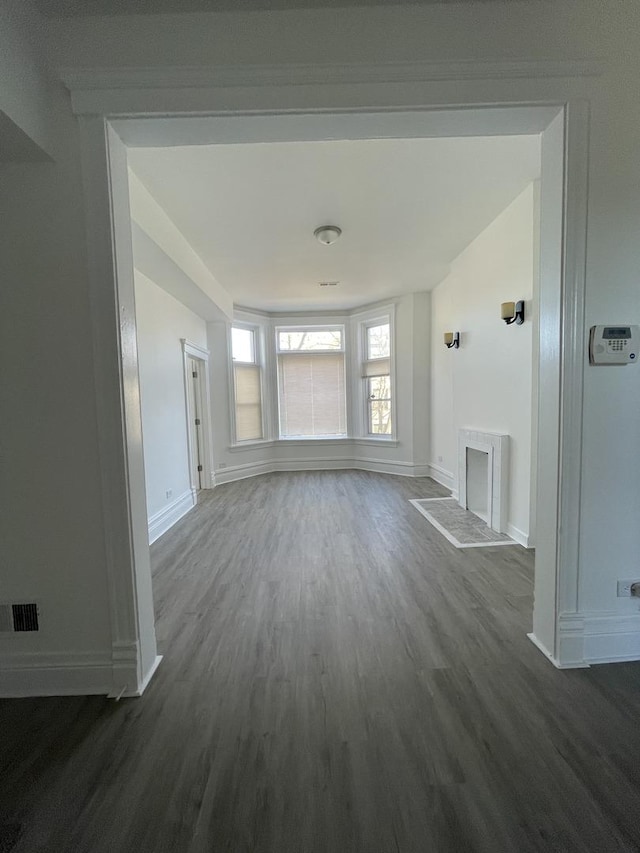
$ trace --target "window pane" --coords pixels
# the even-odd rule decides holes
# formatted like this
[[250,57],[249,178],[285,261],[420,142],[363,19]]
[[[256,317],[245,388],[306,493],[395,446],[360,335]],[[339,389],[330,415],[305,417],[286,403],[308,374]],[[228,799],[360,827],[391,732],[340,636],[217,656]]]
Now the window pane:
[[316,353],[304,355],[280,355],[279,360],[279,391],[280,435],[284,437],[321,436],[344,435],[346,431],[346,406],[343,353]]
[[367,359],[386,358],[390,358],[390,324],[386,323],[378,326],[367,327]]
[[232,357],[234,361],[248,363],[255,363],[254,338],[254,331],[247,329],[232,327]]
[[278,332],[278,350],[283,351],[309,351],[342,350],[342,329],[318,330],[303,330],[287,330]]
[[391,383],[390,376],[371,377],[367,381],[368,401],[368,434],[379,435],[392,434],[391,405]]
[[368,395],[370,399],[390,399],[391,397],[390,376],[378,376],[368,379]]
[[391,411],[391,400],[371,400],[369,406],[369,434],[392,434]]

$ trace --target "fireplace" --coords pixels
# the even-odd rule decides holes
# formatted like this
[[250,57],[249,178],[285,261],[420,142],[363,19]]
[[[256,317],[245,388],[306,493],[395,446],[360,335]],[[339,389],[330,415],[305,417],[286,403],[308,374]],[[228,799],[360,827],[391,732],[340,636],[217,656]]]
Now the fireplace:
[[508,504],[508,458],[509,436],[505,434],[486,433],[478,431],[464,429],[459,431],[458,444],[458,498],[460,506],[475,513],[490,527],[500,533],[506,533]]

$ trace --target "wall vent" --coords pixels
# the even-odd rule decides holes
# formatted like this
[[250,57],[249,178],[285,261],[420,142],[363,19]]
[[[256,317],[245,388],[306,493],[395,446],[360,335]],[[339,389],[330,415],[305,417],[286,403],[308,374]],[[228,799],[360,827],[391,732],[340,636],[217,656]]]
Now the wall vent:
[[39,630],[38,613],[37,603],[19,603],[17,604],[0,604],[0,632],[30,632]]

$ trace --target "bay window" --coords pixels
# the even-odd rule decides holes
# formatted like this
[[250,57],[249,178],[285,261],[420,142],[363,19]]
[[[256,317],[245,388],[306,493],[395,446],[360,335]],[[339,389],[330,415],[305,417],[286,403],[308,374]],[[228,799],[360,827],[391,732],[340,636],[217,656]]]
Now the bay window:
[[289,325],[286,317],[250,316],[238,318],[230,330],[229,348],[232,359],[231,389],[233,393],[231,416],[233,444],[240,446],[253,442],[308,441],[327,439],[351,439],[374,443],[387,441],[396,444],[394,348],[394,321],[393,306],[351,315],[345,327],[343,315],[317,324],[291,320]]

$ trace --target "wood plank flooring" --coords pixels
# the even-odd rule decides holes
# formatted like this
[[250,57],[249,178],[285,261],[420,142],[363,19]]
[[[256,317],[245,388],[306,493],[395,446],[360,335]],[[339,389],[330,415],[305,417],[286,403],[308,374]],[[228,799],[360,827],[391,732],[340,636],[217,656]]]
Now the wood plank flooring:
[[456,550],[407,501],[445,494],[431,479],[412,480],[355,471],[275,474],[218,487],[152,548],[159,645],[165,659],[142,699],[116,702],[97,697],[11,700],[0,702],[0,853],[323,853],[526,853],[530,851],[640,851],[640,664],[623,664],[557,672],[525,637],[531,623],[533,556],[520,547]]

